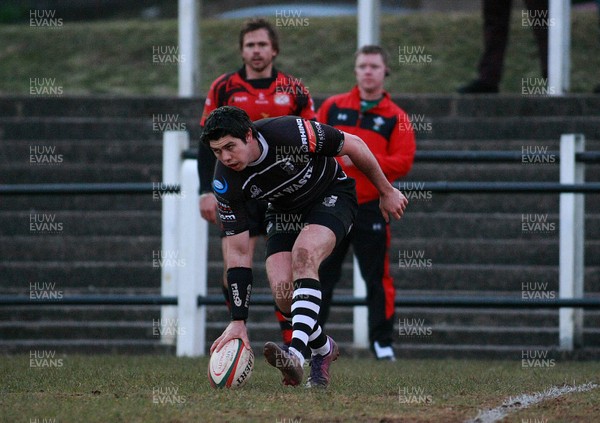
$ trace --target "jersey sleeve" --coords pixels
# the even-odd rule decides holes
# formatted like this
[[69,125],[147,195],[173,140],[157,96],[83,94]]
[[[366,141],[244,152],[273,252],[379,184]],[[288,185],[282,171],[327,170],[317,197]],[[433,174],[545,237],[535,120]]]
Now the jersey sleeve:
[[236,176],[230,173],[224,172],[222,167],[217,164],[215,171],[215,176],[212,182],[212,188],[217,200],[217,209],[222,232],[227,236],[235,235],[243,232],[249,229],[248,222],[244,205],[244,196]]
[[[313,154],[331,157],[337,156],[340,152],[344,144],[344,136],[343,132],[333,127],[314,120],[302,119],[298,119],[302,124],[304,128],[308,147],[308,152]],[[300,122],[297,123],[300,130],[300,135],[303,136],[300,126]]]

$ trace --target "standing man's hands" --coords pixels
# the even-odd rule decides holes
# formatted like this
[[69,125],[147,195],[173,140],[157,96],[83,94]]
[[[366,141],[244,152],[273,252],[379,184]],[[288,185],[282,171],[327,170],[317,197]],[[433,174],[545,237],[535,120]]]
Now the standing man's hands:
[[216,224],[217,222],[217,202],[214,193],[209,192],[201,195],[199,199],[199,206],[201,217],[211,223]]

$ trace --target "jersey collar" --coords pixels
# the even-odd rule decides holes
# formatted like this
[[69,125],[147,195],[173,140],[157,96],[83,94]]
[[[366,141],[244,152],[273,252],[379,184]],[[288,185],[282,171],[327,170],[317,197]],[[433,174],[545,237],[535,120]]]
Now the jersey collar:
[[260,145],[262,151],[261,154],[257,160],[253,162],[248,164],[248,166],[255,166],[259,164],[264,160],[267,155],[269,147],[268,144],[260,132],[259,131],[257,139]]

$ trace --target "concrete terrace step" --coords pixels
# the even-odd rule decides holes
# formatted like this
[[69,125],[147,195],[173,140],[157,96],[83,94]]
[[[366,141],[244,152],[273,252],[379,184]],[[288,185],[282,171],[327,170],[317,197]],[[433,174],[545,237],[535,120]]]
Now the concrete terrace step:
[[59,117],[63,116],[76,117],[104,118],[143,117],[152,119],[152,115],[177,113],[190,118],[200,116],[204,103],[204,98],[191,98],[157,97],[151,96],[129,97],[96,96],[92,97],[64,96],[51,98],[47,97],[32,98],[31,96],[3,96],[0,100],[0,116],[25,118],[32,117]]
[[155,121],[151,118],[99,118],[79,117],[7,118],[3,116],[0,120],[0,139],[17,140],[31,140],[42,139],[52,142],[56,140],[76,140],[80,139],[89,140],[141,139],[156,140],[162,140],[164,129],[189,131],[191,139],[197,139],[200,130],[196,120],[184,121],[179,120],[170,123]]
[[[3,201],[0,202],[0,211],[11,211],[11,212],[43,210],[74,210],[81,211],[84,215],[89,212],[105,211],[109,212],[116,211],[161,211],[162,203],[153,193],[132,195],[126,194],[118,194],[70,195],[66,196],[56,195],[35,195],[3,196]],[[123,182],[123,180],[107,182]],[[151,182],[147,180],[137,182]]]
[[161,327],[157,320],[153,322],[152,320],[132,322],[128,321],[81,321],[58,320],[54,321],[16,322],[0,322],[0,339],[38,339],[42,338],[57,339],[82,339],[86,337],[112,339],[159,339]]
[[[406,213],[398,224],[392,231],[392,236],[402,238],[435,238],[441,236],[455,238],[461,237],[476,238],[510,238],[511,236],[528,239],[535,238],[535,233],[524,232],[522,222],[530,218],[527,213],[475,213],[461,212],[453,213],[441,212],[433,214],[415,211]],[[588,234],[587,239],[600,239],[600,216],[594,215],[588,215],[585,220],[585,227]],[[547,222],[559,222],[559,217],[556,213],[535,217],[541,219],[547,218]]]
[[[396,287],[403,290],[436,289],[451,291],[469,289],[476,285],[479,289],[494,290],[497,294],[520,290],[525,282],[549,284],[547,289],[557,291],[558,281],[558,265],[553,266],[497,264],[480,265],[456,264],[437,264],[432,261],[431,267],[407,269],[400,268],[397,262],[390,262],[390,272],[395,282]],[[587,265],[585,270],[586,292],[600,292],[600,267]],[[353,286],[352,277],[352,267],[349,256],[348,260],[344,265],[340,282],[336,285],[337,289],[349,289]],[[209,285],[217,284],[223,269],[222,263],[218,262],[209,263],[208,275]],[[266,276],[262,267],[255,270],[255,280],[266,281]],[[516,294],[521,295],[520,291]]]
[[[400,264],[407,268],[417,266],[411,260],[428,260],[436,264],[464,263],[469,264],[493,264],[558,265],[558,244],[556,233],[547,239],[532,240],[514,239],[483,239],[447,238],[434,243],[429,239],[393,239],[390,251],[395,252]],[[0,257],[5,261],[19,260],[62,261],[68,260],[81,261],[126,261],[133,260],[150,262],[159,255],[161,246],[160,237],[156,236],[98,236],[80,237],[40,231],[39,235],[6,237],[0,237]],[[586,263],[595,263],[594,257],[600,257],[600,241],[587,241],[586,246]],[[213,247],[208,260],[221,260],[220,253]],[[173,258],[177,258],[178,251],[174,251]]]
[[[142,261],[73,262],[63,261],[40,262],[36,261],[0,262],[0,270],[3,275],[1,293],[28,295],[30,283],[41,282],[55,282],[60,289],[83,289],[90,293],[96,293],[130,288],[141,289],[156,288],[160,286],[161,272],[150,258]],[[397,262],[391,262],[391,273],[398,289],[435,289],[462,290],[472,288],[475,283],[478,288],[500,292],[509,292],[520,290],[524,283],[533,282],[548,284],[548,290],[557,290],[558,282],[558,266],[487,265],[443,264],[432,263],[431,267],[424,268],[404,269],[399,267]],[[586,292],[600,292],[600,267],[587,265],[585,273]],[[210,262],[207,271],[209,287],[218,287],[223,269],[222,262]],[[352,267],[349,255],[336,291],[352,288]],[[264,266],[257,262],[254,273],[257,283],[267,285]],[[220,289],[213,293],[220,296]]]
[[112,182],[116,183],[131,182],[151,182],[160,183],[162,179],[162,166],[158,164],[132,164],[128,165],[118,164],[97,163],[57,164],[18,163],[3,166],[2,175],[3,180],[13,184],[71,183]]
[[[408,194],[410,203],[407,213],[498,213],[521,214],[533,213],[544,214],[558,214],[559,194],[502,193],[496,194],[463,194],[455,193],[451,194],[413,190],[413,194]],[[97,194],[91,195],[73,195],[65,196],[49,195],[21,196],[3,196],[7,201],[0,202],[0,211],[41,210],[80,210],[84,212],[104,210],[161,210],[160,196],[153,192],[146,194],[126,195],[122,194],[110,195]],[[141,182],[150,184],[154,183],[159,184],[160,176],[144,178],[135,181],[104,175],[99,170],[96,174],[104,180],[86,182]],[[586,195],[586,210],[589,215],[593,210],[600,209],[600,195],[591,195]],[[20,180],[20,183],[46,183],[51,182],[37,176],[35,181]],[[52,182],[57,183],[64,183],[65,179]],[[401,221],[393,223],[401,225]],[[68,176],[68,171],[63,174]],[[51,172],[46,173],[51,176]]]
[[0,307],[0,320],[4,322],[28,323],[41,322],[51,322],[68,320],[81,322],[92,321],[114,321],[141,322],[151,323],[161,318],[161,306],[97,306],[93,305],[77,306],[54,306],[51,305],[43,307],[34,307],[10,306]]
[[410,184],[406,181],[464,181],[483,182],[487,181],[502,182],[551,182],[558,183],[560,179],[558,162],[552,164],[542,165],[525,164],[521,163],[509,164],[484,163],[478,164],[470,163],[466,165],[431,163],[415,163],[408,176],[398,181],[400,187],[404,186],[408,189],[418,189],[418,185]]
[[109,236],[75,237],[66,235],[45,233],[36,236],[30,236],[0,237],[0,255],[3,261],[87,261],[108,260],[117,262],[122,261],[126,262],[131,260],[152,262],[154,254],[161,251],[161,240],[159,236]]
[[128,233],[134,233],[138,236],[161,236],[161,211],[141,211],[137,210],[119,211],[92,211],[84,212],[77,210],[41,210],[32,208],[26,211],[0,211],[0,236],[21,236],[32,235],[32,228],[30,224],[37,219],[43,219],[44,214],[49,219],[62,223],[63,229],[61,234],[72,236],[98,236],[121,235]]
[[[128,232],[134,233],[138,236],[161,236],[161,211],[125,210],[89,211],[37,208],[27,210],[13,211],[0,211],[0,236],[24,236],[33,234],[30,223],[36,219],[41,218],[45,215],[50,219],[63,224],[62,235],[93,236],[123,235]],[[455,238],[467,236],[472,239],[495,238],[513,238],[533,239],[541,237],[533,231],[524,231],[523,221],[530,218],[528,213],[497,214],[475,213],[427,213],[414,211],[405,215],[402,221],[394,224],[392,236],[396,238],[434,238],[440,236]],[[600,216],[591,215],[586,218],[585,225],[589,240],[600,239]],[[558,223],[559,217],[555,213],[536,217],[534,219],[545,219],[549,222]],[[219,243],[219,238],[215,231],[211,238],[210,243]]]
[[520,139],[536,140],[559,139],[562,134],[569,133],[583,133],[588,139],[600,140],[600,116],[596,117],[587,116],[551,117],[542,117],[538,116],[532,117],[511,117],[463,117],[459,119],[452,117],[439,117],[431,120],[431,131],[423,131],[419,133],[419,139],[437,139],[441,138],[452,139],[483,139],[487,140]]
[[151,256],[144,260],[138,261],[127,260],[117,261],[53,261],[45,262],[37,260],[31,261],[0,261],[0,271],[2,278],[0,293],[11,294],[29,295],[30,283],[55,283],[58,290],[83,290],[87,293],[104,293],[108,291],[115,292],[122,290],[134,290],[139,293],[144,290],[161,288],[161,269],[154,266],[153,260]]
[[[564,133],[583,133],[588,139],[600,140],[600,116],[556,116],[548,117],[538,116],[532,117],[510,116],[504,117],[432,117],[426,130],[418,132],[418,139],[484,139],[488,140],[519,139],[537,140],[558,139]],[[164,126],[159,122],[153,122],[152,118],[135,119],[103,118],[80,118],[64,117],[60,119],[52,118],[0,118],[0,134],[2,139],[19,140],[40,138],[50,140],[81,139],[90,139],[107,140],[120,138],[131,139],[161,139],[163,129],[185,130],[190,132],[191,139],[197,140],[199,133],[198,119],[181,120]]]
[[[394,261],[406,268],[418,267],[411,259],[429,260],[434,264],[496,264],[519,265],[558,265],[558,233],[536,240],[507,238],[499,239],[444,238],[435,241],[425,238],[393,238],[390,248]],[[594,257],[599,257],[600,251],[600,241],[586,241],[586,263],[591,264],[597,263]],[[213,248],[209,250],[209,261],[221,261],[221,255],[217,249]],[[256,254],[261,254],[261,250],[258,246]]]
[[[486,116],[573,116],[600,115],[600,99],[593,95],[567,95],[559,97],[526,96],[513,94],[473,95],[404,94],[393,96],[394,100],[409,114],[422,114],[429,116],[485,117]],[[154,114],[178,113],[183,116],[199,118],[204,102],[204,97],[189,98],[157,97],[153,96],[125,97],[98,96],[90,97],[69,96],[53,97],[11,96],[0,97],[0,115],[16,117],[51,116],[103,117],[144,116],[150,117]],[[314,99],[316,106],[320,105],[325,97],[316,95]]]
[[[558,311],[546,309],[518,309],[424,308],[396,308],[397,326],[404,320],[409,322],[422,321],[424,325],[447,325],[460,327],[483,326],[495,326],[518,327],[525,325],[553,328],[558,327]],[[0,321],[18,324],[35,323],[41,321],[48,322],[69,320],[84,323],[88,321],[102,321],[106,322],[121,321],[151,325],[161,318],[161,306],[56,306],[34,307],[10,306],[0,308]],[[276,328],[277,326],[272,307],[253,305],[251,321],[267,323]],[[351,324],[353,316],[351,307],[332,306],[330,324]],[[224,304],[207,307],[207,321],[216,325],[227,321],[229,316]],[[600,327],[600,311],[587,310],[584,314],[584,327],[595,328]]]
[[3,140],[5,152],[0,158],[0,164],[4,165],[13,164],[20,164],[33,165],[32,161],[35,162],[35,155],[40,156],[44,154],[53,155],[60,155],[62,165],[86,163],[101,163],[120,164],[127,166],[134,164],[162,163],[162,139],[143,139],[131,140],[125,139],[103,140],[89,140],[85,139],[65,140],[26,139],[22,140]]

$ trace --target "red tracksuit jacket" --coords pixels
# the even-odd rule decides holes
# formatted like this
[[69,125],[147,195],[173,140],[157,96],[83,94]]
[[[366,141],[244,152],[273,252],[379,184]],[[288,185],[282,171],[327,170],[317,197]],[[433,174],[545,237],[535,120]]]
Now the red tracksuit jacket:
[[[376,106],[362,113],[361,110],[359,90],[356,86],[349,92],[333,96],[324,101],[317,113],[317,120],[358,136],[367,144],[376,158],[388,180],[392,182],[408,174],[412,166],[416,147],[414,132],[408,115],[392,101],[388,93],[384,91],[384,96]],[[346,166],[341,164],[347,175],[355,179],[358,203],[362,204],[379,198],[379,193],[375,187],[362,172],[353,166]]]

